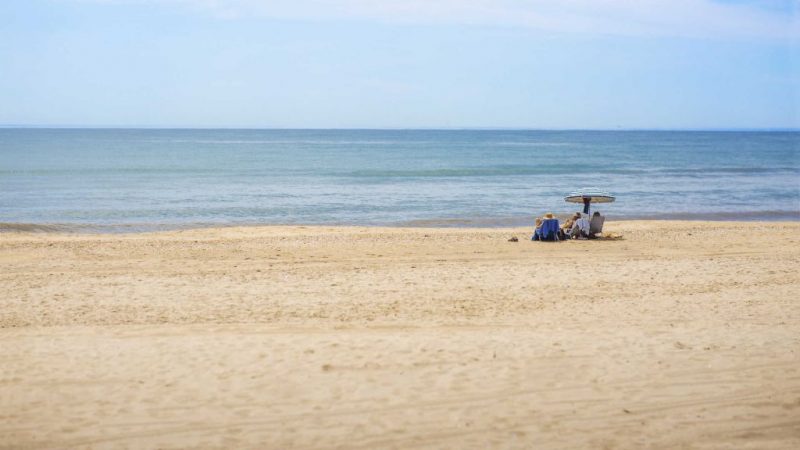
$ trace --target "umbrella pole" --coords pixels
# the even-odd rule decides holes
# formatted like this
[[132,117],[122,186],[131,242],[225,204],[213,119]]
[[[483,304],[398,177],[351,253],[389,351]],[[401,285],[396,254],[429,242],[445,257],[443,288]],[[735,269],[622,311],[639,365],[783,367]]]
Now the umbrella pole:
[[583,198],[584,207],[583,212],[585,214],[589,214],[590,208],[591,198]]

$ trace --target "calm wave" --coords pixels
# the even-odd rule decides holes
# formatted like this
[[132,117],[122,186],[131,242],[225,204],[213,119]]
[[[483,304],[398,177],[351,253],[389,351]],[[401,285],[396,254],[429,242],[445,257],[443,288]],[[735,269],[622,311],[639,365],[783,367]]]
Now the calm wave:
[[577,208],[561,200],[566,193],[586,185],[613,192],[619,201],[601,208],[612,218],[706,218],[724,220],[800,220],[800,132],[513,131],[243,130],[130,130],[0,129],[0,229],[123,231],[211,225],[260,224],[334,224],[468,226],[497,226],[529,223],[533,215],[548,211],[566,215]]

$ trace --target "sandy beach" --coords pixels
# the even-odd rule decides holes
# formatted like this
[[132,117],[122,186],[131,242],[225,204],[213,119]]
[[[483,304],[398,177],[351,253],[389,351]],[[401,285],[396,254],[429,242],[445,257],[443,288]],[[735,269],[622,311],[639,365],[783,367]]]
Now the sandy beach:
[[0,233],[0,357],[0,448],[269,448],[274,449],[371,448],[579,448],[800,449],[800,223],[627,221],[606,223],[606,230],[623,236],[622,240],[533,243],[528,229],[450,229],[326,227],[261,227],[204,229],[141,234],[97,235],[38,233]]

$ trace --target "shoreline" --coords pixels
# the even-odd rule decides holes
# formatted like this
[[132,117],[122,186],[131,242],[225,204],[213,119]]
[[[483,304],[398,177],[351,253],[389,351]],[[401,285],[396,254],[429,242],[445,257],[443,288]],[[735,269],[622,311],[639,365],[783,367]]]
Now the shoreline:
[[[521,217],[491,217],[421,219],[398,222],[376,223],[277,223],[229,222],[225,223],[211,222],[171,223],[120,223],[116,224],[72,223],[0,222],[0,235],[11,233],[31,233],[104,234],[132,234],[204,229],[251,227],[356,227],[379,228],[431,228],[454,229],[492,229],[532,227],[535,215]],[[751,211],[736,213],[685,213],[633,216],[616,216],[612,214],[606,214],[606,222],[653,221],[679,221],[698,222],[789,223],[800,222],[800,211]],[[562,221],[569,217],[572,213],[559,213],[555,216]]]

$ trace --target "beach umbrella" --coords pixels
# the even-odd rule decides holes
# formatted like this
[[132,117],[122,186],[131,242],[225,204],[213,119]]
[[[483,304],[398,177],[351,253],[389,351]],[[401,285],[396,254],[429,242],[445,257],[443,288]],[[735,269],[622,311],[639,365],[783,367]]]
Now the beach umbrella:
[[572,192],[563,199],[567,202],[574,203],[582,203],[584,206],[583,213],[588,214],[591,203],[610,203],[615,201],[615,197],[609,193],[595,188],[584,188],[577,191]]

